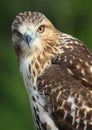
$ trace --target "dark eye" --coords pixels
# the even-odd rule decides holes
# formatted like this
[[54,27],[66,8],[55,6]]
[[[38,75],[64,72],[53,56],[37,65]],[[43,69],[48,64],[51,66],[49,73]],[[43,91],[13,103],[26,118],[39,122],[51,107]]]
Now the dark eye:
[[16,29],[12,31],[16,34],[17,37],[21,37],[22,34],[18,31]]
[[40,33],[43,33],[45,29],[45,26],[43,25],[41,25],[38,29],[37,31]]

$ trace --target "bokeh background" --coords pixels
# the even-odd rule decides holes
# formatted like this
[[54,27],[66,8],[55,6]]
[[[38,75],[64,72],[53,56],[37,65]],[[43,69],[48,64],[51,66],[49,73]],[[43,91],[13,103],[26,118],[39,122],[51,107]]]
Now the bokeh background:
[[0,0],[0,130],[34,130],[34,127],[31,114],[29,100],[22,79],[20,75],[16,56],[12,45],[11,35],[11,25],[13,20],[18,13],[31,10],[32,11],[38,11],[44,13],[53,23],[58,29],[64,32],[72,35],[78,38],[84,42],[91,50],[92,48],[92,1],[90,0],[14,0],[16,1],[10,0]]

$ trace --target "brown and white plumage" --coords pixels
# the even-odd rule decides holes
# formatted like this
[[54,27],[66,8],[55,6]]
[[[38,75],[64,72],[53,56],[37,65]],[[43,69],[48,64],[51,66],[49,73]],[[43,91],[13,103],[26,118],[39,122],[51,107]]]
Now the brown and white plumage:
[[61,32],[57,30],[49,20],[42,14],[38,12],[27,12],[23,13],[20,13],[15,19],[12,25],[13,38],[13,44],[18,58],[20,70],[22,74],[23,78],[29,97],[33,114],[35,125],[37,130],[92,130],[92,52],[88,49],[85,46],[82,42],[75,38],[67,34]]

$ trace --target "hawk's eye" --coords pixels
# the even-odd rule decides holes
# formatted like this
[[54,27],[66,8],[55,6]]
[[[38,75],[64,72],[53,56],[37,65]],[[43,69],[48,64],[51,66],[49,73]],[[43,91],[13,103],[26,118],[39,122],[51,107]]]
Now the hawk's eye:
[[14,33],[15,33],[17,37],[21,37],[22,34],[18,31],[15,29],[14,28]]
[[40,33],[43,33],[45,29],[45,26],[43,25],[41,25],[38,29],[37,31]]

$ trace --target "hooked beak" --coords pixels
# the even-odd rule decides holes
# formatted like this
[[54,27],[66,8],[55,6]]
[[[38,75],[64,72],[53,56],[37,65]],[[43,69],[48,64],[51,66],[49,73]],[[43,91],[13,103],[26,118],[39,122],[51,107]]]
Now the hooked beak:
[[22,37],[23,39],[28,45],[30,48],[30,43],[32,39],[32,37],[28,34],[25,33]]

